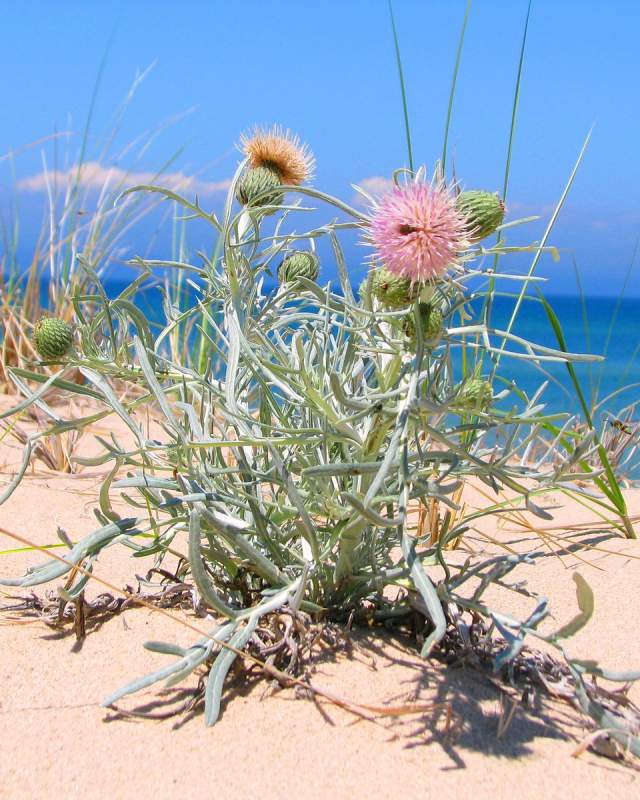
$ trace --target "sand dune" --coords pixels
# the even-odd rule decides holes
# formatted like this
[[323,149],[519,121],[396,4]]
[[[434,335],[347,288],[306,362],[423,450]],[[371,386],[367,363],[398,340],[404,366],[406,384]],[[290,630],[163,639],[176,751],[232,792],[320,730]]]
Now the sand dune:
[[[354,631],[351,648],[325,649],[314,662],[312,681],[354,701],[380,705],[419,701],[439,704],[441,711],[365,722],[333,705],[297,697],[295,693],[237,675],[226,692],[222,718],[213,729],[205,728],[199,711],[191,717],[160,721],[122,718],[100,707],[100,700],[123,683],[164,663],[165,657],[142,649],[148,638],[190,644],[195,634],[178,624],[184,617],[205,628],[206,621],[175,611],[173,620],[140,607],[106,619],[100,626],[89,625],[86,639],[78,644],[70,627],[59,633],[24,615],[2,616],[0,798],[210,798],[373,797],[574,798],[638,797],[639,775],[631,768],[587,752],[577,759],[570,756],[587,732],[582,718],[569,706],[540,697],[532,710],[518,708],[504,736],[497,738],[501,715],[510,709],[497,687],[471,668],[447,669],[434,660],[422,662],[413,643],[366,631]],[[640,663],[640,635],[633,616],[640,583],[640,545],[604,534],[596,539],[601,551],[545,557],[537,568],[519,568],[535,590],[549,597],[556,617],[550,628],[570,619],[577,610],[571,572],[577,566],[596,592],[596,613],[590,625],[572,643],[570,652],[601,660],[612,668],[637,668]],[[52,543],[59,525],[75,540],[96,527],[92,512],[98,478],[57,475],[38,465],[1,509],[1,526],[43,544]],[[123,548],[111,548],[100,557],[95,573],[119,585],[131,584],[147,567]],[[151,690],[128,699],[122,706],[159,711],[180,699],[180,690]],[[28,552],[1,556],[1,574],[19,574],[43,557]],[[557,520],[573,524],[585,518],[586,511],[555,497]],[[518,548],[532,545],[532,534],[496,528],[490,534]],[[14,468],[20,451],[5,443],[0,451],[3,482]],[[468,538],[475,548],[491,551],[480,530]],[[446,710],[452,711],[456,735],[447,735]],[[509,600],[512,612],[523,612],[527,602]],[[635,512],[640,511],[640,494],[628,493]],[[15,546],[7,536],[0,535],[0,550]],[[497,589],[492,596],[498,606],[508,600]],[[94,583],[90,597],[103,590]]]

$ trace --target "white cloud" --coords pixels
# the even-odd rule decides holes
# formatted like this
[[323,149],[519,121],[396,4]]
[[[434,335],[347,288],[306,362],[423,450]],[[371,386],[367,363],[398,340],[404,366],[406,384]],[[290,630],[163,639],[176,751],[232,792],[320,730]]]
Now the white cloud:
[[[137,184],[154,184],[176,191],[189,192],[200,195],[208,195],[227,190],[231,183],[230,179],[213,182],[204,181],[196,177],[179,172],[165,173],[161,175],[151,171],[128,171],[117,166],[105,166],[95,161],[84,162],[80,171],[80,183],[83,188],[118,192]],[[18,181],[17,189],[28,192],[39,192],[47,190],[47,186],[63,188],[68,184],[78,179],[78,166],[73,166],[65,170],[43,171]]]
[[515,200],[507,200],[507,212],[511,218],[518,217],[535,216],[546,217],[552,214],[556,206],[553,204],[536,204]]
[[[359,181],[357,185],[363,189],[369,194],[375,197],[382,195],[390,191],[393,187],[393,181],[389,178],[381,176],[371,176]],[[360,205],[366,205],[364,197],[357,192],[354,198],[354,202]]]

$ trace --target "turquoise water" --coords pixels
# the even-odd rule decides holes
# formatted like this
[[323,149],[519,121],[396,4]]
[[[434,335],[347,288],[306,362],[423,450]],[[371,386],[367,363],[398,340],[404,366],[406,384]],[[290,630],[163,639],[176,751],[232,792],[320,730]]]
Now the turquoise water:
[[[623,299],[620,303],[614,298],[587,298],[585,302],[588,322],[586,326],[581,298],[566,296],[547,297],[560,321],[568,349],[572,352],[607,356],[603,362],[576,365],[576,371],[590,406],[624,386],[629,388],[605,404],[602,408],[613,414],[640,397],[640,387],[630,386],[640,381],[640,351],[640,299]],[[579,412],[579,403],[565,365],[561,363],[546,363],[541,365],[548,374],[543,374],[528,362],[503,356],[499,372],[504,377],[513,381],[530,396],[546,381],[550,382],[542,397],[548,409],[554,412]],[[524,301],[511,332],[533,343],[558,349],[557,340],[542,306],[538,302]],[[498,297],[494,300],[492,327],[503,330],[507,327],[515,302],[513,298]],[[138,301],[150,318],[159,319],[159,290],[152,290]],[[493,344],[500,344],[501,338],[495,335]],[[518,347],[510,344],[511,349],[522,350]]]
[[[587,327],[585,326],[582,304],[578,297],[549,295],[548,299],[561,323],[568,348],[573,352],[606,355],[605,362],[576,366],[584,391],[591,405],[623,386],[631,387],[620,395],[605,404],[603,408],[613,414],[640,397],[640,387],[632,387],[633,383],[640,383],[640,344],[640,298],[623,299],[620,303],[614,298],[586,298]],[[549,410],[555,412],[579,412],[579,404],[564,364],[543,364],[549,378],[524,361],[503,357],[499,374],[511,380],[530,395],[545,381],[550,380],[542,398]],[[532,342],[557,349],[557,342],[542,306],[538,302],[525,301],[522,305],[512,332]],[[139,294],[136,301],[151,321],[159,323],[162,318],[161,294],[157,288],[150,288]],[[507,326],[515,300],[511,298],[497,297],[494,302],[493,327],[503,329]],[[120,278],[106,282],[106,289],[109,296],[116,296],[128,283]],[[615,319],[608,345],[609,330],[614,314]],[[501,338],[496,336],[494,342],[499,343]]]
[[[581,301],[578,297],[559,296],[547,298],[561,324],[568,348],[571,352],[606,355],[604,362],[576,365],[576,371],[590,405],[600,401],[624,386],[630,387],[603,405],[603,409],[613,413],[639,398],[640,387],[631,385],[640,382],[640,323],[640,299],[623,299],[619,304],[615,298],[586,298],[586,325]],[[557,349],[557,341],[544,310],[538,303],[528,302],[521,307],[513,332],[527,340]],[[565,364],[545,364],[551,380],[542,397],[550,410],[578,412],[579,404]],[[503,358],[501,372],[514,380],[530,394],[547,378],[528,364],[513,359]],[[506,326],[514,303],[501,298],[495,305],[494,327]]]
[[[586,299],[586,318],[580,298],[568,296],[551,296],[547,298],[560,322],[569,352],[606,355],[604,361],[575,365],[589,408],[601,403],[595,419],[601,424],[618,416],[627,407],[640,399],[640,298],[616,299],[591,297]],[[512,381],[530,397],[547,381],[547,386],[538,402],[543,402],[547,413],[576,415],[583,419],[581,407],[565,363],[543,363],[545,375],[529,362],[503,356],[497,374],[507,382]],[[557,349],[557,340],[543,308],[538,302],[524,300],[511,332],[533,343]],[[158,331],[163,324],[162,295],[156,285],[138,293],[136,303]],[[507,328],[515,302],[515,298],[495,297],[491,325],[498,330]],[[109,296],[116,297],[128,284],[122,279],[106,282],[105,287]],[[521,401],[512,393],[500,403],[503,408],[522,407]],[[636,459],[627,469],[628,477],[640,479],[640,460]],[[195,305],[195,296],[187,297],[183,307]],[[492,365],[485,358],[483,372],[487,375]],[[460,364],[459,351],[454,351],[454,366]],[[496,333],[492,338],[494,344],[499,345],[502,337]],[[474,309],[474,319],[479,319],[480,303]],[[611,399],[605,398],[623,387],[623,391]],[[496,392],[502,387],[499,380],[493,385]],[[640,408],[638,415],[633,411],[631,418],[635,421],[640,414]],[[510,344],[508,348],[522,349]]]

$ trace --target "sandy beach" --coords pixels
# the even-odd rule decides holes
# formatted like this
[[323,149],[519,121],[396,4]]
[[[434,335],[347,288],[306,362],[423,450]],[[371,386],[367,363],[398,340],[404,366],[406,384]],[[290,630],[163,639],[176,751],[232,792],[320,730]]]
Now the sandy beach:
[[[166,657],[145,650],[142,643],[151,639],[190,645],[195,635],[179,623],[184,619],[206,629],[207,621],[177,610],[171,617],[135,607],[95,625],[89,621],[85,641],[77,642],[71,626],[60,632],[21,612],[2,615],[2,658],[0,798],[54,798],[196,797],[276,798],[436,796],[606,798],[629,798],[638,796],[637,770],[587,751],[577,758],[571,755],[588,734],[582,717],[568,705],[538,696],[532,709],[516,708],[506,732],[499,737],[500,722],[510,711],[510,703],[499,687],[471,668],[445,668],[435,660],[421,661],[414,642],[371,631],[351,631],[351,647],[325,648],[310,666],[313,683],[362,704],[391,706],[411,702],[435,704],[431,712],[365,721],[327,702],[309,700],[238,673],[226,690],[222,718],[213,729],[204,727],[201,712],[162,721],[122,717],[99,706],[106,695],[126,682],[164,664]],[[634,604],[640,582],[640,550],[635,542],[604,534],[592,537],[593,550],[545,556],[537,568],[518,567],[532,589],[549,598],[555,617],[544,628],[551,631],[574,616],[577,610],[572,572],[577,567],[595,591],[596,611],[590,625],[570,642],[570,653],[600,660],[610,668],[637,668],[640,657],[640,634],[624,612]],[[58,525],[75,540],[97,527],[92,512],[99,482],[87,469],[74,476],[51,472],[38,463],[2,509],[2,526],[42,545],[54,542]],[[149,566],[116,546],[100,557],[95,573],[119,586],[133,586]],[[123,700],[121,707],[159,712],[185,696],[181,691],[196,686],[194,679],[173,690],[155,688]],[[498,528],[493,520],[486,531],[511,547],[545,550],[538,537],[508,525]],[[554,526],[588,521],[586,509],[555,496]],[[18,575],[43,556],[24,552],[1,556],[2,575]],[[21,449],[6,439],[0,452],[3,482],[15,467]],[[470,546],[492,552],[481,528],[469,535]],[[526,613],[526,601],[507,597],[511,613]],[[632,514],[640,512],[640,491],[628,492]],[[2,590],[2,605],[9,605],[8,596],[25,596],[27,591]],[[16,544],[2,535],[0,549],[11,549]],[[105,590],[92,581],[87,597]],[[497,608],[506,597],[491,589]],[[94,447],[88,435],[79,449]],[[466,501],[482,503],[482,496],[471,496]]]

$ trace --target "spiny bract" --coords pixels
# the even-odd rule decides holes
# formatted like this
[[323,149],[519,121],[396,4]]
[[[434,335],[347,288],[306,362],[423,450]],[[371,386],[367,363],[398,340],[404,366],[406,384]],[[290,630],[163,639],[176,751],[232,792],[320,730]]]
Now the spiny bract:
[[382,304],[391,308],[403,308],[415,301],[420,291],[420,285],[411,281],[410,279],[395,275],[385,268],[379,268],[374,270],[370,278],[370,291]]
[[493,233],[502,223],[505,212],[504,203],[497,193],[492,193],[480,190],[471,190],[460,193],[456,201],[457,209],[462,213],[467,222],[469,239],[473,242],[477,242]]
[[456,401],[456,405],[470,410],[486,411],[489,407],[493,398],[492,384],[487,380],[479,377],[473,377],[466,380],[460,388]]
[[[420,319],[422,326],[422,331],[424,342],[432,346],[437,343],[441,336],[443,331],[443,316],[440,309],[428,303],[419,303],[419,309]],[[413,345],[416,341],[416,335],[415,318],[413,313],[407,315],[403,327],[405,334]]]
[[274,167],[261,166],[248,169],[244,172],[237,184],[236,195],[239,202],[243,205],[256,207],[280,205],[283,199],[284,193],[277,190],[282,184],[281,175]]
[[308,280],[315,281],[319,274],[320,265],[318,257],[312,251],[294,251],[286,256],[278,268],[278,279],[281,284],[285,284],[293,281],[300,277],[308,278]]
[[36,350],[43,359],[48,360],[60,358],[66,354],[70,347],[72,342],[73,334],[71,326],[63,320],[58,318],[49,318],[43,317],[36,324],[33,335],[33,340]]

